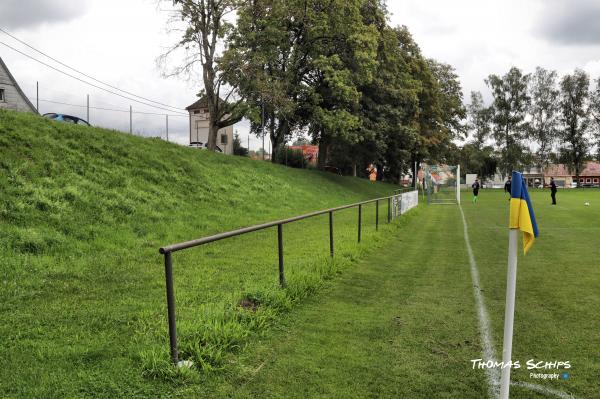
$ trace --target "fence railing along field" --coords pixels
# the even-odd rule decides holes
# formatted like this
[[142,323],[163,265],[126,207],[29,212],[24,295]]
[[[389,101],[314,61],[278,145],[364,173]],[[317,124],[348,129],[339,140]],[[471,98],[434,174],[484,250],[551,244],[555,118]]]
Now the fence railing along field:
[[[329,214],[329,244],[330,256],[333,257],[335,252],[334,239],[334,212],[352,208],[358,208],[357,223],[357,242],[361,243],[362,217],[363,205],[375,203],[375,229],[378,230],[379,224],[379,203],[387,200],[387,222],[389,223],[395,218],[401,215],[403,193],[392,195],[313,212],[293,217],[251,226],[184,242],[169,245],[160,248],[158,252],[164,256],[169,336],[171,359],[176,366],[179,361],[177,342],[175,299],[173,279],[173,263],[172,254],[175,252],[242,235],[274,227],[277,227],[278,257],[278,269],[279,285],[284,288],[286,284],[284,265],[284,256],[283,225],[325,214]],[[399,189],[403,191],[407,189]]]

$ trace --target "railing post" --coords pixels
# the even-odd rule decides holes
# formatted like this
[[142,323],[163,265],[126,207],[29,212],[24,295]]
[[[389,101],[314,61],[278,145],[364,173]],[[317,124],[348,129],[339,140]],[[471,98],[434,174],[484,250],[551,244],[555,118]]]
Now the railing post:
[[359,204],[358,209],[358,241],[360,244],[361,240],[361,227],[362,209],[362,204]]
[[388,219],[388,223],[390,223],[391,219],[391,197],[388,197],[388,210],[387,214],[388,218],[386,219]]
[[279,282],[281,287],[285,287],[286,285],[285,277],[284,272],[283,246],[283,239],[282,224],[278,224],[277,226],[278,236],[278,247],[279,269]]
[[329,231],[330,251],[330,256],[333,257],[334,255],[334,245],[333,226],[333,213],[331,210],[329,213]]
[[175,304],[173,282],[172,259],[172,253],[169,252],[164,253],[165,267],[166,289],[167,298],[168,316],[170,347],[171,359],[176,366],[178,363],[177,334],[176,327]]
[[378,230],[379,213],[379,200],[376,200],[376,230]]

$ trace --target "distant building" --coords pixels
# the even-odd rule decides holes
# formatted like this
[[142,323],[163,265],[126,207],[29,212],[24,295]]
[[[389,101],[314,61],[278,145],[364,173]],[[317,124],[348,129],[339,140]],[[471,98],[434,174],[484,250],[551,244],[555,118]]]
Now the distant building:
[[0,109],[6,109],[24,112],[38,113],[34,106],[23,92],[10,72],[8,68],[0,57]]
[[544,185],[548,186],[550,183],[550,178],[553,177],[557,186],[561,188],[571,188],[572,184],[574,181],[573,177],[567,166],[563,164],[553,164],[547,166],[544,170]]
[[[203,147],[207,146],[209,127],[209,117],[208,102],[205,96],[186,108],[189,113],[190,141],[190,146]],[[219,151],[228,154],[233,154],[233,126],[229,126],[225,128],[219,129],[216,143]]]
[[[545,171],[544,176],[546,185],[550,184],[550,177],[554,177],[557,186],[570,188],[577,183],[577,178],[574,171],[563,164],[556,165],[550,165]],[[580,171],[579,182],[579,186],[588,187],[599,187],[600,183],[600,163],[596,162],[587,162],[584,166],[583,170]]]
[[305,159],[309,164],[316,165],[318,157],[319,150],[317,145],[294,145],[287,147],[291,150],[302,151],[303,155]]

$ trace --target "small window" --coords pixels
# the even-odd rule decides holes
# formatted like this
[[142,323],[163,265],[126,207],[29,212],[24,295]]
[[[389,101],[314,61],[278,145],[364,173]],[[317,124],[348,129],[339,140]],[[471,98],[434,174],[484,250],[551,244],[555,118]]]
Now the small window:
[[194,110],[193,114],[194,112],[194,114],[198,114],[201,112],[198,110]]
[[594,183],[598,183],[598,178],[594,178],[593,181]]
[[587,178],[586,181],[586,183],[591,183],[591,178]]
[[224,145],[228,144],[228,139],[227,134],[221,134],[221,144],[225,144]]
[[584,183],[584,179],[582,178],[580,178],[580,183]]
[[5,89],[0,89],[0,101],[4,102],[5,100]]

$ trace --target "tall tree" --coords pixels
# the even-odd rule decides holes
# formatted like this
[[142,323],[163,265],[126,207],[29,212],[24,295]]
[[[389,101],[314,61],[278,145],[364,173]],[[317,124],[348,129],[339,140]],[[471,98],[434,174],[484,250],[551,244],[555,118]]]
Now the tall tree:
[[[332,140],[340,138],[354,143],[358,141],[357,129],[361,120],[352,112],[356,109],[360,95],[356,86],[364,80],[372,78],[377,40],[375,28],[363,19],[361,12],[366,3],[379,4],[371,0],[330,0],[326,1],[310,0],[257,0],[252,2],[245,2],[240,9],[235,39],[226,55],[231,65],[237,65],[237,78],[241,90],[255,110],[264,107],[266,123],[275,147],[280,147],[293,130],[307,127],[315,142],[320,146],[319,166],[324,167]],[[254,117],[253,130],[258,129],[257,122],[261,119]]]
[[531,101],[529,112],[531,119],[529,124],[531,135],[538,145],[536,163],[542,168],[548,165],[550,156],[557,134],[558,111],[559,105],[558,101],[559,95],[559,91],[557,87],[557,75],[556,71],[550,71],[540,67],[537,67],[531,78],[529,90]]
[[572,75],[567,75],[563,77],[560,83],[560,109],[561,113],[560,118],[561,126],[559,132],[562,147],[561,149],[565,157],[570,168],[575,171],[576,181],[579,186],[579,175],[583,168],[586,157],[589,152],[588,139],[586,136],[590,125],[590,118],[588,106],[589,96],[589,85],[590,81],[589,76],[584,70],[576,69]]
[[500,157],[499,164],[501,172],[505,175],[509,174],[514,169],[520,169],[526,161],[526,149],[522,142],[529,127],[526,118],[526,112],[530,103],[528,92],[529,75],[523,74],[519,68],[513,67],[504,76],[490,75],[485,81],[492,91],[493,99],[492,108],[493,136],[500,151]]
[[590,114],[593,119],[594,131],[596,150],[596,160],[600,161],[600,78],[595,80],[595,88],[592,92],[590,98]]
[[203,87],[198,96],[206,99],[209,112],[209,130],[207,147],[212,151],[216,150],[218,129],[232,125],[242,119],[243,111],[243,103],[241,99],[234,99],[234,88],[226,87],[225,80],[229,67],[220,62],[218,48],[222,45],[221,40],[225,38],[233,27],[226,19],[227,15],[232,13],[239,7],[239,0],[170,0],[175,8],[177,16],[173,21],[183,33],[181,39],[165,54],[160,58],[164,63],[170,55],[178,50],[182,50],[185,54],[184,64],[175,68],[169,75],[185,75],[189,76],[196,73],[196,67],[199,63],[202,70],[202,77]]
[[404,47],[402,40],[406,38],[402,28],[390,28],[382,18],[376,23],[379,33],[377,55],[377,67],[373,79],[360,86],[361,97],[360,109],[362,142],[349,154],[358,155],[353,161],[359,163],[364,170],[369,163],[375,162],[378,167],[378,177],[383,177],[397,182],[410,168],[410,149],[416,145],[417,131],[411,123],[418,108],[417,94],[421,87],[419,82],[412,76],[410,66],[412,56]]
[[482,147],[491,134],[491,108],[485,106],[481,92],[475,91],[471,91],[471,102],[466,106],[468,118],[467,127],[473,138],[473,142],[477,147]]

